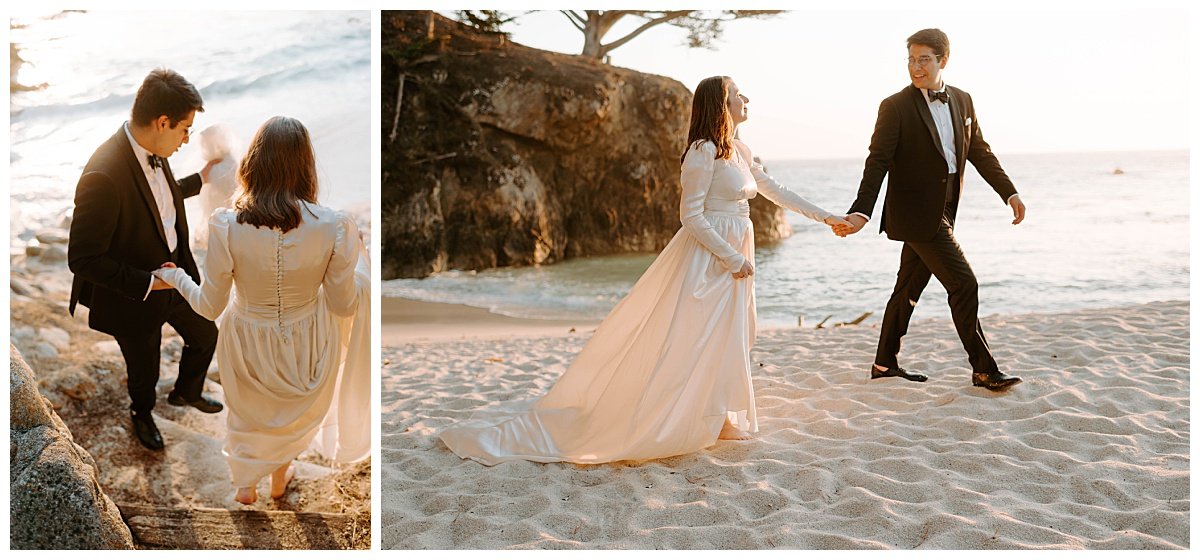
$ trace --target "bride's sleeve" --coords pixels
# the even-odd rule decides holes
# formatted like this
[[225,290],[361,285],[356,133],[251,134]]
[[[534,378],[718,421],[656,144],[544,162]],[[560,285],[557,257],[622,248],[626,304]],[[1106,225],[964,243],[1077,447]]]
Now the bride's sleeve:
[[208,226],[208,247],[202,271],[202,282],[198,286],[183,268],[160,269],[154,273],[172,286],[183,296],[193,310],[210,320],[215,320],[224,310],[228,301],[234,274],[232,258],[229,247],[230,221],[234,215],[229,209],[219,208],[210,215]]
[[369,290],[369,268],[365,265],[366,255],[357,226],[351,217],[339,211],[337,217],[337,232],[332,255],[323,280],[323,285],[330,310],[336,315],[345,316],[353,314],[357,309],[359,288],[363,286],[363,278],[366,278],[366,286]]
[[749,166],[756,182],[758,192],[771,201],[778,205],[798,213],[815,221],[822,222],[833,214],[808,201],[797,193],[789,189],[767,174],[762,165],[754,160],[748,147],[739,142],[738,147]]
[[739,271],[746,258],[715,231],[712,225],[704,215],[704,202],[711,185],[715,164],[715,146],[710,142],[705,141],[691,147],[686,154],[682,165],[680,178],[682,189],[680,208],[680,220],[684,228],[703,246],[715,255],[729,272]]

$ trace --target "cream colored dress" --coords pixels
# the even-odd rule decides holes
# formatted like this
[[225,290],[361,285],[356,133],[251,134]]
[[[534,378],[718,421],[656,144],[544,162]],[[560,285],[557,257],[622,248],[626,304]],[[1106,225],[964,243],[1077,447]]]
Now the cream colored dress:
[[296,457],[315,441],[317,450],[338,462],[354,462],[370,455],[370,276],[367,255],[352,217],[318,205],[305,205],[302,224],[288,232],[237,223],[235,212],[221,207],[211,214],[202,283],[198,287],[182,269],[162,269],[155,273],[177,289],[196,312],[214,321],[220,315],[217,360],[228,409],[228,435],[223,449],[236,487],[251,487],[267,474]]
[[753,263],[754,245],[748,200],[760,193],[776,203],[820,222],[831,215],[774,181],[753,160],[749,149],[738,141],[732,160],[717,160],[715,146],[704,141],[688,151],[681,168],[681,228],[623,300],[612,310],[565,373],[546,394],[530,406],[504,411],[483,411],[440,432],[441,439],[455,454],[489,465],[508,460],[559,461],[588,464],[667,457],[697,451],[715,443],[726,419],[742,430],[758,431],[751,376],[750,352],[756,333],[753,276],[739,280],[730,275],[747,260]]

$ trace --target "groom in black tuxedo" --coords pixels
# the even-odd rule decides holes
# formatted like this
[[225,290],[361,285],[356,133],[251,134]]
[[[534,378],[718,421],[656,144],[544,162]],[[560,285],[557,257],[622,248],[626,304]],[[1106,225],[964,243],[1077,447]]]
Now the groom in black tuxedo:
[[966,161],[970,162],[1013,212],[1013,225],[1022,222],[1026,210],[1013,184],[983,138],[970,95],[963,90],[945,85],[941,77],[950,53],[948,36],[938,29],[924,29],[907,38],[910,86],[882,101],[858,193],[847,217],[854,228],[834,227],[842,237],[860,231],[872,215],[885,174],[889,179],[879,230],[904,243],[896,285],[886,308],[871,378],[898,377],[917,382],[927,381],[927,376],[900,368],[897,357],[917,301],[932,275],[947,289],[953,322],[973,370],[972,384],[999,391],[1021,382],[1020,378],[1002,373],[994,359],[978,319],[978,283],[953,233]]
[[209,414],[220,411],[224,405],[202,394],[206,373],[216,348],[217,329],[214,323],[196,314],[176,291],[150,273],[167,262],[174,262],[199,283],[200,278],[190,247],[183,199],[198,194],[211,163],[200,172],[176,182],[166,158],[187,142],[196,111],[203,111],[202,100],[196,88],[175,71],[157,68],[146,77],[135,96],[130,119],[93,153],[77,185],[68,249],[68,266],[74,274],[69,310],[73,316],[77,302],[89,308],[88,326],[116,338],[127,366],[127,381],[134,432],[142,445],[157,451],[165,446],[152,416],[159,373],[162,324],[169,323],[185,340],[178,376],[167,402],[176,406],[189,405]]

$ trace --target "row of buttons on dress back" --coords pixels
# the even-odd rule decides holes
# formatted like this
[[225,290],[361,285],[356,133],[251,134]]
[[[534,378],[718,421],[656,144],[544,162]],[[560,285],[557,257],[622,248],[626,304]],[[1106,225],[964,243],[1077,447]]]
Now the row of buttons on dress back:
[[276,309],[277,317],[277,322],[280,334],[284,343],[288,345],[289,339],[284,327],[282,316],[283,311],[282,300],[282,284],[283,276],[282,255],[283,231],[276,231],[277,235],[276,244],[276,287],[277,305]]

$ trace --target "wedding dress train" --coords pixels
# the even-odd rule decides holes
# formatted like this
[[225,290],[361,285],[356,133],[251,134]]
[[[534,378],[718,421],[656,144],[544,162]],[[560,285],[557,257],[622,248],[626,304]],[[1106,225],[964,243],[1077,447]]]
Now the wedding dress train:
[[490,465],[512,460],[593,464],[624,460],[642,460],[691,453],[714,444],[727,418],[735,427],[753,432],[758,430],[749,353],[755,339],[756,321],[753,276],[741,280],[732,277],[746,259],[753,262],[754,242],[748,200],[760,193],[774,202],[820,222],[831,215],[773,180],[754,162],[748,147],[738,141],[732,160],[715,159],[714,144],[703,141],[687,153],[681,169],[682,194],[680,216],[682,227],[621,302],[609,313],[571,365],[548,392],[529,407],[518,410],[481,412],[440,432],[441,439],[457,455]]

